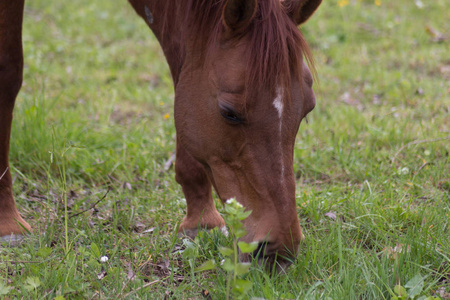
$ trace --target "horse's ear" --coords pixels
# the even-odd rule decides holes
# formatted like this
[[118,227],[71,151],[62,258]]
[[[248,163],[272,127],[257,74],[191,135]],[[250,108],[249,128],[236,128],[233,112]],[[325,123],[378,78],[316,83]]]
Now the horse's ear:
[[288,14],[294,21],[298,25],[299,25],[307,21],[309,18],[316,10],[319,6],[323,0],[281,0],[283,5],[285,8]]
[[257,0],[228,0],[225,5],[223,12],[222,19],[228,33],[232,35],[238,35],[244,33],[247,28],[251,23],[256,13],[258,5]]

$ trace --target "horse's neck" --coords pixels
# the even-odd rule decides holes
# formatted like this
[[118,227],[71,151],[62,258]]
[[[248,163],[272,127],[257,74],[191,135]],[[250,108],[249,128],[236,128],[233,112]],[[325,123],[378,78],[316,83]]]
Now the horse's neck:
[[185,56],[184,49],[185,37],[183,37],[182,30],[184,24],[181,24],[184,19],[176,15],[180,10],[176,8],[175,0],[128,0],[138,14],[141,16],[154,33],[162,48],[170,68],[175,86],[177,84]]

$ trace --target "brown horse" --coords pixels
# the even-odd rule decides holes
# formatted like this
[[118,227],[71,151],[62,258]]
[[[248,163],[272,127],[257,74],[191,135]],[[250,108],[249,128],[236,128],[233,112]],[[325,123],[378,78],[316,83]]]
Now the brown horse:
[[[181,185],[187,201],[187,214],[180,226],[180,231],[194,237],[198,228],[224,227],[224,221],[214,206],[212,195],[212,185],[222,200],[234,197],[252,212],[245,224],[248,233],[244,240],[260,242],[263,257],[273,262],[276,256],[284,258],[277,261],[285,266],[296,255],[302,236],[296,211],[293,153],[295,138],[301,121],[315,106],[311,72],[303,59],[310,59],[308,47],[297,27],[308,19],[320,4],[322,0],[158,0],[128,0],[136,11],[145,21],[159,41],[169,64],[175,88],[175,123],[177,131],[176,180]],[[0,1],[0,237],[20,236],[30,226],[18,213],[13,197],[11,176],[8,166],[8,154],[13,107],[22,82],[23,61],[21,35],[24,0]]]

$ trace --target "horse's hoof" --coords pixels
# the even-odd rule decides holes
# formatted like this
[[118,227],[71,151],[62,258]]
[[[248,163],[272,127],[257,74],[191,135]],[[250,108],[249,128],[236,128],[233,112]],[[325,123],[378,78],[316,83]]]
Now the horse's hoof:
[[9,235],[1,237],[0,238],[0,243],[2,244],[6,244],[11,246],[15,246],[19,245],[22,240],[23,240],[24,236],[19,234],[11,234],[13,235]]

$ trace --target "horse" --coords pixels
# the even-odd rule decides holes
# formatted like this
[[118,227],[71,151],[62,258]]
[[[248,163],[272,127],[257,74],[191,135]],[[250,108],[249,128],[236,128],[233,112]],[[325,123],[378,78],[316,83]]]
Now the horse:
[[[180,233],[194,237],[199,229],[222,228],[226,224],[213,203],[212,186],[223,203],[233,197],[252,213],[244,222],[247,234],[242,241],[259,243],[258,257],[283,268],[289,265],[296,256],[303,236],[296,210],[293,158],[294,144],[301,121],[315,107],[315,96],[312,88],[314,73],[311,52],[298,26],[308,20],[321,4],[321,0],[164,0],[128,0],[132,7],[151,29],[161,46],[169,66],[175,90],[174,118],[177,135],[175,174],[177,182],[181,185],[187,204],[187,213],[178,229]],[[12,191],[12,181],[8,158],[11,127],[15,99],[21,87],[23,70],[22,27],[24,0],[0,1],[0,236],[4,241],[22,236],[32,228],[18,213]],[[241,254],[244,261],[254,256]]]

